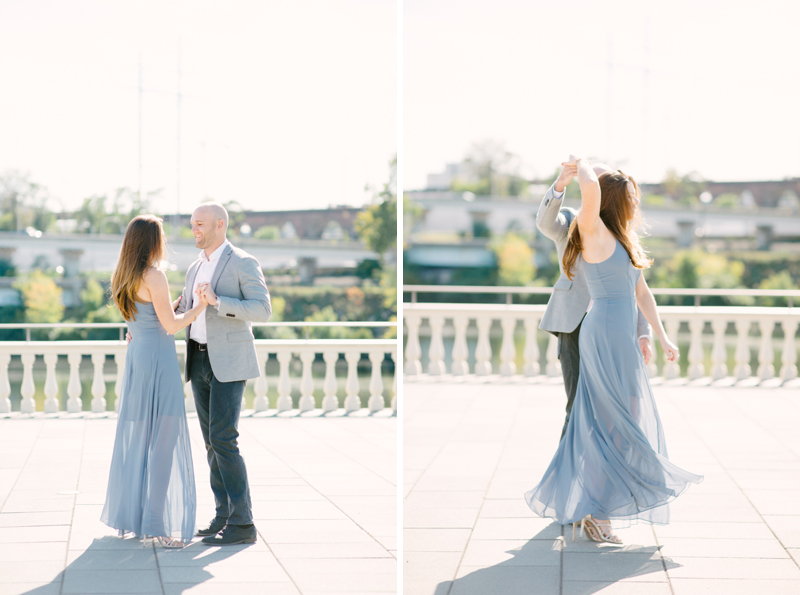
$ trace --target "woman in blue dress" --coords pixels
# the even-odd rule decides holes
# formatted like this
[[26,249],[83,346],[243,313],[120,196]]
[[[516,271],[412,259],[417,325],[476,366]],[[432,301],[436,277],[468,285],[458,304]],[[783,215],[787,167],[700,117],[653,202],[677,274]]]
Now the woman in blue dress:
[[611,531],[611,518],[624,524],[641,521],[652,524],[666,524],[669,520],[668,504],[692,483],[699,483],[704,478],[681,469],[669,461],[663,431],[640,349],[636,342],[637,305],[656,332],[667,360],[675,362],[679,348],[668,338],[641,270],[651,265],[635,231],[640,222],[638,187],[633,179],[617,169],[597,176],[587,160],[570,158],[563,166],[579,181],[582,204],[570,227],[562,267],[571,280],[576,260],[581,259],[593,305],[582,322],[579,339],[580,361],[578,385],[570,420],[554,457],[539,484],[524,495],[529,506],[539,516],[553,518],[561,524],[573,523],[573,539],[578,522],[591,540],[621,544],[621,540]]
[[180,298],[171,304],[167,277],[158,265],[165,257],[165,238],[160,218],[150,215],[135,217],[128,225],[111,285],[114,302],[127,322],[131,338],[127,352],[121,385],[119,412],[105,504],[101,517],[103,522],[119,531],[120,537],[129,531],[142,538],[153,537],[164,547],[183,547],[195,534],[196,498],[192,456],[184,403],[184,394],[173,334],[189,325],[208,304],[199,293],[195,307],[183,314],[174,314]]

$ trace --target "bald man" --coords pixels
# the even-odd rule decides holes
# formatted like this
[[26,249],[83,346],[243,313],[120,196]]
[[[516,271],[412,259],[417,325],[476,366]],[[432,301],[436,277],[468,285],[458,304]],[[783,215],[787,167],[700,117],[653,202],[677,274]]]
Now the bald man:
[[186,331],[186,380],[191,383],[210,468],[210,481],[216,504],[216,513],[208,528],[197,531],[204,543],[215,545],[231,545],[255,542],[257,533],[253,523],[250,493],[245,464],[237,445],[238,423],[246,380],[261,375],[255,348],[251,322],[267,322],[271,314],[270,296],[259,263],[254,257],[230,244],[227,239],[228,213],[219,203],[203,203],[192,213],[191,224],[197,247],[203,250],[187,272],[186,283],[177,311],[181,312],[191,309],[196,290],[202,292],[208,301],[208,307]]

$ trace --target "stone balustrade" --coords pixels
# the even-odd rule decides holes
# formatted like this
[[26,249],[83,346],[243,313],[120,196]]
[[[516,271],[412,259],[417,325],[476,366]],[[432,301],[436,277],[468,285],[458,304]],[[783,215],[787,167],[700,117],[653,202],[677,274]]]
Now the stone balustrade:
[[[367,410],[371,413],[382,411],[386,406],[386,398],[390,398],[390,406],[396,414],[396,372],[392,386],[385,386],[381,371],[381,365],[387,355],[396,362],[397,341],[393,339],[364,339],[360,340],[255,340],[256,348],[263,373],[254,383],[253,412],[266,412],[270,409],[267,395],[269,388],[264,366],[270,355],[274,353],[279,364],[279,375],[277,381],[277,413],[293,410],[291,363],[294,356],[303,364],[299,382],[299,413],[315,410],[315,380],[312,376],[312,365],[318,354],[322,356],[326,370],[322,385],[323,395],[321,410],[326,413],[338,410],[336,363],[342,353],[347,364],[344,409],[348,414],[362,409],[359,393],[358,365],[365,353],[370,363],[369,398]],[[32,341],[28,342],[0,342],[0,414],[11,413],[9,368],[12,356],[20,356],[23,367],[23,377],[20,389],[21,397],[21,414],[34,414],[36,389],[33,370],[37,358],[42,357],[46,368],[44,387],[45,400],[44,409],[46,414],[58,413],[60,409],[60,398],[56,375],[56,367],[59,357],[66,357],[70,367],[66,406],[67,413],[82,412],[80,366],[84,356],[90,356],[93,367],[91,412],[97,413],[107,412],[105,367],[108,356],[112,356],[116,365],[113,377],[117,410],[120,402],[121,376],[117,371],[123,370],[127,346],[124,341]],[[195,411],[190,382],[185,384],[186,411]],[[185,355],[185,342],[176,340],[176,349],[180,357]]]
[[[519,375],[526,377],[546,376],[559,377],[561,373],[556,336],[537,329],[546,305],[405,303],[403,313],[406,338],[404,374],[408,380],[420,375],[439,376],[449,373],[454,376],[486,376],[492,374],[508,377]],[[677,343],[680,323],[687,323],[689,331],[689,350],[680,357],[689,359],[685,377],[689,380],[707,379],[711,382],[785,384],[798,382],[797,332],[800,321],[800,309],[773,307],[705,307],[661,306],[658,310],[670,338]],[[649,377],[662,377],[667,380],[682,377],[679,362],[664,361],[659,370],[654,356],[648,367]],[[500,324],[499,368],[495,369],[490,338],[497,336],[491,331],[496,320]],[[754,325],[758,328],[758,367],[751,368],[751,349],[756,340],[751,334]],[[735,332],[734,365],[729,369],[726,343]],[[420,339],[423,334],[430,339],[425,370],[422,365],[423,356]],[[445,337],[452,340],[449,372],[445,362]],[[516,338],[525,335],[520,368]],[[545,358],[541,357],[539,336],[548,337]],[[781,347],[780,367],[774,365],[776,341]],[[475,342],[473,362],[469,357],[468,335]],[[710,343],[710,366],[706,365],[706,343]],[[778,328],[782,329],[783,339],[773,338]],[[708,324],[711,332],[703,333]]]

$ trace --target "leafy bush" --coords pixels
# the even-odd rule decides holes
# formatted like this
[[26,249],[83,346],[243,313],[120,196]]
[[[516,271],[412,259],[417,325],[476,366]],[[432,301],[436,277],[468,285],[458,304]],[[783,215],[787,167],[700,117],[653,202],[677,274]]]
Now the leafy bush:
[[266,225],[258,228],[253,235],[253,239],[271,240],[280,239],[281,235],[280,230],[277,226]]
[[490,248],[495,254],[498,262],[498,285],[525,286],[531,282],[535,274],[534,253],[526,241],[515,233],[509,232],[498,241],[491,243]]

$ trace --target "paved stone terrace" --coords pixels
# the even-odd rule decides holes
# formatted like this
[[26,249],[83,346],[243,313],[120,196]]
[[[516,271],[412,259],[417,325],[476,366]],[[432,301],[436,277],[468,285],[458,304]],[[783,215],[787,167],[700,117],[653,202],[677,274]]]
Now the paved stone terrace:
[[[248,466],[258,539],[252,546],[211,547],[199,543],[198,537],[184,550],[166,550],[129,538],[123,540],[98,520],[103,505],[116,423],[114,419],[0,419],[0,595],[28,593],[37,595],[123,593],[170,595],[182,593],[288,594],[359,593],[396,593],[396,419],[383,414],[372,417],[242,419],[240,445]],[[197,418],[189,419],[198,491],[198,525],[207,523],[214,515],[213,499],[208,483],[208,468]]]
[[532,515],[522,495],[537,483],[555,452],[563,421],[565,398],[562,384],[505,383],[495,376],[484,381],[455,382],[453,378],[405,383],[404,452],[404,591],[406,595],[589,595],[594,593],[643,595],[746,594],[789,595],[800,591],[800,389],[785,389],[658,386],[654,389],[672,461],[706,477],[703,483],[694,485],[671,505],[672,522],[665,526],[637,525],[617,531],[625,547],[571,540],[571,530]]

